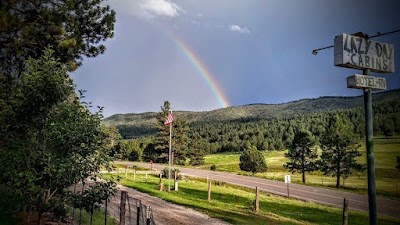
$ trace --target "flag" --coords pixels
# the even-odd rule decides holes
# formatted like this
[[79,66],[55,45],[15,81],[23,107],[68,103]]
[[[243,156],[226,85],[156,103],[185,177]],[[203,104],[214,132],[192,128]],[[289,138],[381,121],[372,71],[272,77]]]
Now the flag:
[[164,125],[168,125],[172,123],[173,121],[172,113],[170,112],[167,117],[166,122],[165,120]]

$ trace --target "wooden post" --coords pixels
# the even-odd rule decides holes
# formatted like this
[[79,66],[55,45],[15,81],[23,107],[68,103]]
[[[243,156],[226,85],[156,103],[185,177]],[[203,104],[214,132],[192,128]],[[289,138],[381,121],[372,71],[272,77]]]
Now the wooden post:
[[348,199],[346,198],[344,198],[343,209],[343,216],[342,225],[347,225],[348,223]]
[[160,186],[159,190],[162,191],[164,189],[162,181],[162,175],[160,172],[159,177],[160,177],[159,180],[159,188]]
[[258,212],[259,210],[259,190],[257,186],[256,187],[256,191],[255,206],[255,211]]
[[287,183],[287,196],[289,199],[289,183]]
[[125,169],[125,176],[127,179],[127,170],[128,166],[126,166]]
[[120,225],[125,225],[125,208],[127,193],[126,191],[121,191],[121,195],[120,208]]
[[209,180],[208,183],[208,201],[211,201],[211,180]]
[[134,169],[134,181],[136,181],[136,169]]

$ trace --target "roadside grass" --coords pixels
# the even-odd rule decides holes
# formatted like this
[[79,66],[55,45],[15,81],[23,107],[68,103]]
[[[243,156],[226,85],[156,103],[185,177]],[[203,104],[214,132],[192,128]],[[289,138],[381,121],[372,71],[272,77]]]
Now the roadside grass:
[[[165,200],[170,202],[188,207],[205,213],[212,217],[221,219],[230,223],[244,225],[271,224],[322,224],[326,225],[333,224],[341,224],[342,217],[342,213],[341,209],[331,207],[287,198],[263,193],[260,196],[260,212],[256,213],[252,211],[252,203],[255,197],[254,191],[248,188],[238,187],[234,185],[229,185],[222,182],[213,182],[212,187],[212,198],[211,202],[207,202],[207,184],[205,179],[185,178],[179,182],[179,192],[171,191],[172,192],[159,191],[159,178],[154,175],[150,175],[146,182],[144,174],[136,174],[136,181],[133,181],[133,175],[129,173],[127,178],[122,178],[119,183],[123,185]],[[349,211],[349,224],[361,225],[368,224],[368,217],[367,213],[353,211]],[[379,224],[399,224],[400,220],[388,217],[379,217]],[[104,174],[104,178],[109,179],[117,176],[109,174]],[[168,186],[168,181],[163,179],[164,188]]]
[[[396,156],[400,155],[400,136],[395,136],[387,138],[382,136],[377,136],[374,140],[375,168],[376,178],[376,187],[378,195],[396,199],[400,198],[400,172],[395,168],[396,162]],[[254,174],[241,171],[239,167],[239,161],[240,153],[224,153],[208,155],[205,158],[205,165],[195,168],[205,169],[209,170],[211,165],[216,165],[216,171],[232,172],[243,175],[254,176],[262,178],[284,181],[284,175],[291,174],[291,180],[295,183],[301,183],[301,174],[297,173],[292,174],[287,170],[285,170],[283,166],[287,161],[284,155],[287,150],[282,151],[269,151],[263,152],[268,166],[268,171],[264,173],[258,173]],[[367,194],[367,176],[366,172],[359,172],[352,175],[346,179],[341,181],[342,186],[340,190],[355,192],[356,193]],[[336,181],[336,177],[324,176],[321,172],[315,171],[316,172],[306,173],[306,185],[335,189]],[[366,164],[365,142],[361,141],[360,151],[363,155],[357,158],[358,163]]]

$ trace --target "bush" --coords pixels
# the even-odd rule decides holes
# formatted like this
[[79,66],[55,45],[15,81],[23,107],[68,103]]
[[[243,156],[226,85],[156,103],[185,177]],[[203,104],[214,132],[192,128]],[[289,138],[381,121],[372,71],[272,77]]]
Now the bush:
[[263,154],[259,151],[253,146],[243,152],[240,157],[240,163],[239,165],[241,170],[254,173],[267,171],[267,165],[264,158]]
[[[171,168],[171,176],[172,180],[174,177],[174,173],[176,170],[177,178],[176,176],[177,180],[181,180],[182,177],[180,173],[180,170],[176,168]],[[168,178],[168,167],[164,167],[164,169],[162,171],[162,177],[167,178]]]
[[213,163],[210,168],[210,170],[215,171],[216,169],[216,167]]

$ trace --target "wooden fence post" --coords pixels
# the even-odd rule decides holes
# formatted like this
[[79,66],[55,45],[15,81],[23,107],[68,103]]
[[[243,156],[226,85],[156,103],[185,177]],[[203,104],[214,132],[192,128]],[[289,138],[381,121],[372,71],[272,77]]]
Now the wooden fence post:
[[160,177],[159,180],[160,189],[158,190],[163,191],[164,187],[162,181],[162,173],[160,173],[159,176]]
[[256,191],[255,206],[255,211],[258,212],[259,210],[259,190],[257,186],[256,187]]
[[348,223],[348,199],[346,198],[344,198],[343,209],[343,218],[342,225],[347,225]]
[[125,178],[127,178],[127,170],[128,166],[125,166]]
[[211,180],[209,180],[208,183],[208,201],[211,201]]
[[134,169],[134,181],[136,181],[136,169]]
[[121,191],[121,195],[120,208],[120,225],[125,225],[125,208],[127,193],[126,191]]

